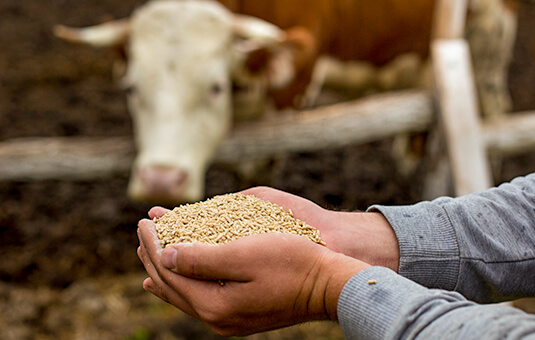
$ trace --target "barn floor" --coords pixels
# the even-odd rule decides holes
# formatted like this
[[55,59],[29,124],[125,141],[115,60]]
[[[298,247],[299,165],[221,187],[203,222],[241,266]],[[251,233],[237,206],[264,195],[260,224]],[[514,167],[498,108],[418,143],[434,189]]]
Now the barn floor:
[[[145,275],[136,254],[136,225],[151,206],[129,202],[125,196],[127,177],[97,182],[48,181],[27,183],[0,183],[0,339],[219,339],[206,327],[144,292],[140,287]],[[131,135],[131,128],[123,94],[113,82],[111,75],[111,52],[64,44],[52,37],[51,28],[56,22],[71,25],[89,25],[108,18],[127,16],[143,0],[50,0],[42,1],[1,0],[0,5],[0,93],[0,141],[18,137],[43,136],[106,136]],[[207,175],[207,197],[260,184],[273,186],[308,198],[326,207],[347,210],[364,209],[372,203],[408,204],[421,200],[422,180],[426,168],[425,161],[410,175],[398,174],[390,153],[392,140],[361,146],[354,146],[308,154],[289,155],[285,162],[275,162],[257,180],[244,182],[235,172],[220,166],[212,166]],[[341,330],[332,323],[317,323],[253,336],[247,339],[342,339]],[[515,60],[511,81],[518,109],[535,109],[535,99],[529,86],[518,86],[527,72],[519,72],[519,68],[532,72],[530,80],[535,78],[531,59]],[[506,159],[496,179],[496,184],[530,172],[535,168],[535,153]]]

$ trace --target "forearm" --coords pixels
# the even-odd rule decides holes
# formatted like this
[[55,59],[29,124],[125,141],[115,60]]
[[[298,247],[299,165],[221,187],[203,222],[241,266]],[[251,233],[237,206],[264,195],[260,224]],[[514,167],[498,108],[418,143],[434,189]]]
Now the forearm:
[[484,306],[468,301],[459,294],[440,290],[430,290],[396,274],[392,271],[382,267],[373,267],[362,271],[352,277],[344,287],[338,302],[338,317],[346,339],[430,339],[501,339],[505,338],[518,339],[535,337],[535,316],[526,314],[516,309],[498,305],[490,305]]
[[387,207],[373,206],[370,211],[381,211],[391,224],[399,241],[400,257],[399,273],[404,276],[427,287],[458,291],[468,298],[480,302],[498,301],[520,297],[535,295],[535,176],[531,175],[490,190],[457,198],[441,198],[431,202],[424,202],[410,206]]

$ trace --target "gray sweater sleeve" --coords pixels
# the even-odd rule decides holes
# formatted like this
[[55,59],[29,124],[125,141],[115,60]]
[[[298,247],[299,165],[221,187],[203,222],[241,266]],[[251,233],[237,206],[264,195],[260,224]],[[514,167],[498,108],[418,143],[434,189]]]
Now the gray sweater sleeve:
[[397,274],[389,269],[381,267],[370,267],[353,276],[344,287],[338,301],[338,318],[346,339],[379,339],[465,339],[469,340],[516,339],[535,339],[535,315],[531,315],[514,308],[501,305],[481,305],[467,300],[458,293],[426,288]]
[[428,288],[437,288],[459,292],[467,298],[477,302],[494,302],[508,300],[526,296],[535,296],[535,173],[486,191],[455,198],[442,197],[431,202],[424,202],[409,206],[372,206],[369,210],[380,211],[388,220],[394,229],[400,245],[400,263],[399,272],[402,276],[419,283]]
[[524,296],[535,296],[535,175],[530,175],[481,193],[477,193],[457,198],[443,198],[410,206],[390,207],[374,206],[369,209],[382,212],[393,226],[400,244],[400,275],[386,268],[372,267],[362,271],[351,278],[344,287],[338,301],[338,318],[346,339],[535,339],[535,317],[513,308],[501,305],[481,305],[466,299],[463,295],[472,300],[483,302],[495,301]]

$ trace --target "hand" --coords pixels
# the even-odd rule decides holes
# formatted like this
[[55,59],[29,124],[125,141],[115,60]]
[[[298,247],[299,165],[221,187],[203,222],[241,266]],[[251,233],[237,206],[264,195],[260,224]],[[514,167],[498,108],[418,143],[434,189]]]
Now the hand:
[[[185,244],[169,245],[162,251],[152,220],[141,220],[138,231],[140,242],[138,253],[150,277],[144,281],[144,288],[155,295],[207,324],[215,332],[223,336],[244,335],[275,329],[306,321],[337,318],[336,310],[339,294],[349,278],[370,265],[335,252],[302,237],[288,234],[269,234],[248,236],[223,245]],[[159,216],[166,211],[161,208],[154,208],[148,213],[151,218]]]
[[242,191],[243,194],[252,195],[277,204],[285,209],[293,212],[294,217],[303,221],[319,230],[322,238],[329,249],[363,261],[372,265],[383,266],[398,272],[400,252],[397,238],[392,228],[386,219],[381,213],[371,212],[340,212],[327,210],[306,199],[282,191],[267,187],[256,187]]

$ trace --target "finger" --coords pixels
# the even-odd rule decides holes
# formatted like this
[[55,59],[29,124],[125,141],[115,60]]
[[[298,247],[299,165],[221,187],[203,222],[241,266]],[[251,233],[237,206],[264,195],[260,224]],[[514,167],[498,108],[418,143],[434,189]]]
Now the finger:
[[138,237],[141,243],[142,241],[149,253],[153,252],[157,254],[161,254],[162,248],[161,242],[158,236],[155,225],[153,221],[148,219],[141,219],[138,224]]
[[140,246],[138,249],[138,254],[149,276],[150,277],[143,282],[143,288],[162,300],[171,304],[192,316],[197,317],[197,315],[187,300],[175,290],[168,286],[161,278],[156,268],[150,259],[147,254],[142,240],[140,240]]
[[180,274],[190,277],[200,279],[219,279],[246,282],[250,281],[254,278],[252,273],[256,272],[255,268],[265,265],[266,257],[258,253],[267,247],[276,246],[295,235],[272,233],[267,234],[255,235],[246,236],[225,244],[217,245],[209,245],[197,243],[191,244],[178,244],[168,245],[162,254],[162,260],[165,265]]
[[[159,291],[159,287],[164,285],[164,283],[159,276],[159,274],[156,269],[154,263],[148,255],[145,245],[140,237],[140,245],[138,248],[138,256],[141,260],[147,273],[155,284],[153,287],[154,288],[152,292],[154,294],[165,300]],[[139,229],[138,231],[138,237],[139,235]]]
[[156,284],[150,276],[143,281],[143,288],[150,293],[157,297],[163,301],[173,305],[174,306],[187,314],[196,318],[199,318],[199,316],[186,300],[180,296],[170,287],[164,284]]
[[162,295],[159,290],[160,290],[154,282],[152,278],[148,277],[143,281],[142,285],[144,290],[154,295],[159,298],[165,302],[170,303],[167,297],[167,296]]
[[157,276],[160,281],[170,284],[172,280],[174,283],[179,284],[180,277],[163,266],[161,260],[162,247],[156,231],[154,223],[150,220],[141,220],[138,226],[138,236],[140,243],[141,253],[141,257],[147,271],[151,277]]
[[[182,281],[179,287],[176,282],[173,282],[174,286],[169,285],[164,282],[157,273],[153,265],[148,271],[150,274],[149,278],[145,279],[143,283],[143,288],[147,291],[165,302],[169,303],[189,315],[198,319],[202,319],[195,306],[206,306],[206,300],[212,303],[221,297],[221,290],[230,286],[222,286],[218,283],[199,280],[182,277],[178,274],[167,271],[176,277],[181,277]],[[199,311],[205,310],[207,308],[201,308]]]
[[143,264],[145,269],[151,278],[153,278],[157,283],[161,280],[153,262],[150,257],[149,257],[144,243],[142,239],[140,237],[140,245],[138,248],[138,256]]
[[243,262],[244,256],[239,254],[244,251],[236,248],[232,243],[217,246],[201,244],[180,244],[168,245],[162,254],[162,260],[164,265],[168,268],[182,275],[198,279],[209,280],[215,280],[250,281],[251,278],[243,267]]
[[158,218],[159,218],[169,211],[168,209],[159,206],[155,206],[149,210],[148,214],[151,219]]
[[191,301],[186,298],[186,294],[193,290],[201,292],[203,290],[212,291],[221,287],[217,281],[222,278],[214,278],[210,281],[200,281],[183,276],[176,273],[163,266],[160,255],[162,251],[160,242],[153,239],[158,239],[152,221],[148,220],[142,220],[139,225],[138,231],[138,235],[140,242],[140,250],[142,261],[148,274],[156,284],[159,290],[165,285],[173,287],[178,295],[187,302]]

